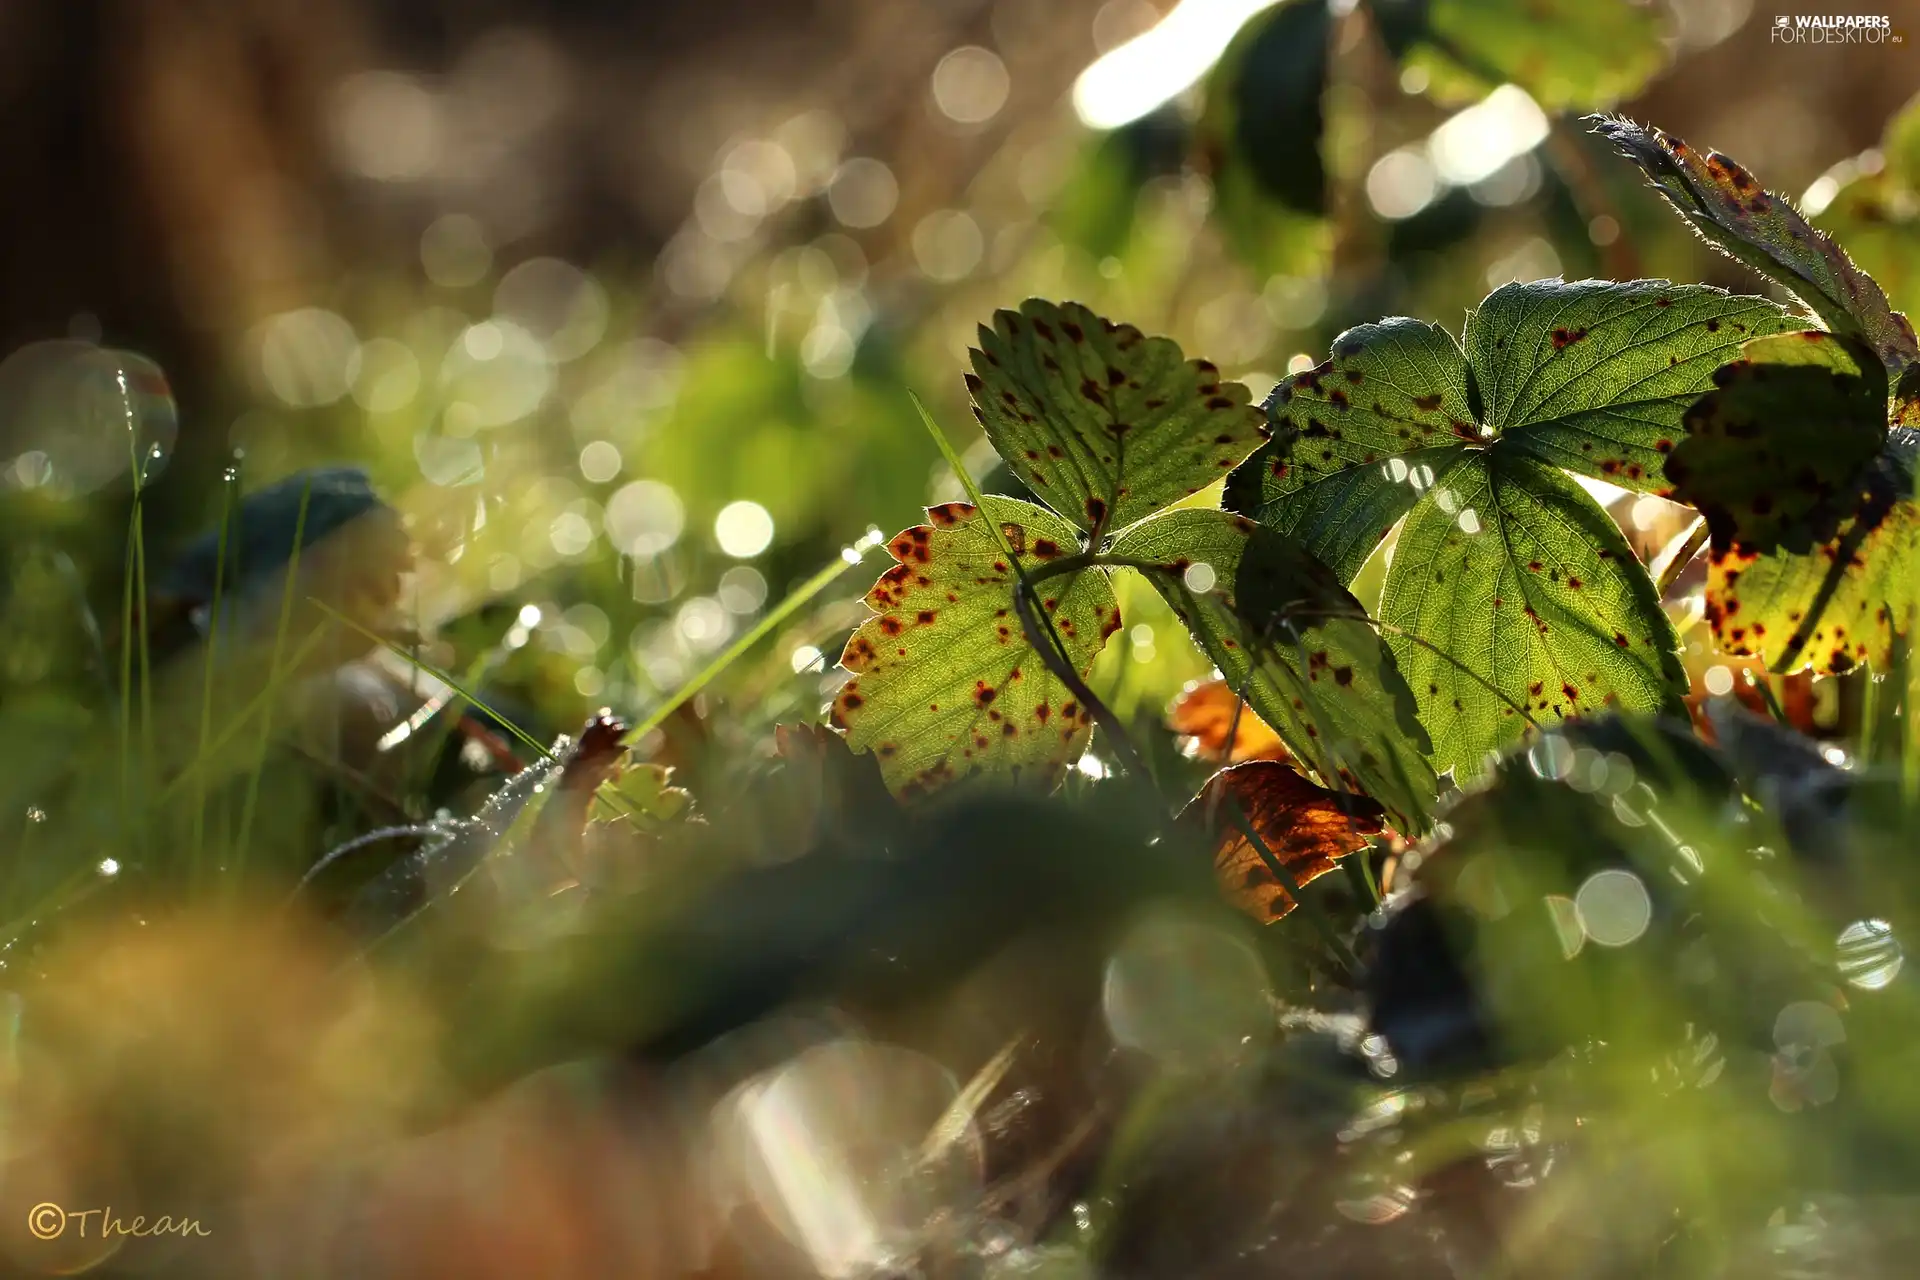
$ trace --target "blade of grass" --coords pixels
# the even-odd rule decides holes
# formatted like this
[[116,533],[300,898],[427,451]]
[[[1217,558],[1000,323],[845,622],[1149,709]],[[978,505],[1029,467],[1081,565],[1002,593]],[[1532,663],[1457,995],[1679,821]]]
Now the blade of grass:
[[290,660],[271,673],[267,682],[232,720],[223,726],[213,740],[210,757],[196,756],[154,796],[156,808],[172,799],[183,786],[196,782],[208,765],[209,759],[218,757],[277,696],[282,686],[301,665],[326,634],[324,630],[317,629],[303,638]]
[[132,820],[133,798],[132,772],[133,754],[133,658],[135,602],[135,578],[133,570],[133,548],[136,526],[130,517],[127,544],[127,561],[123,576],[120,671],[120,720],[121,772],[120,820],[122,845],[126,844],[129,827],[139,827]]
[[[225,583],[230,529],[238,480],[237,474],[230,470],[227,474],[218,537],[214,584],[206,643],[198,753],[203,755],[208,751],[212,731],[214,679]],[[199,881],[204,860],[207,797],[204,770],[196,786],[192,832],[190,876],[195,883]]]
[[[268,677],[269,687],[276,685],[281,675],[286,637],[292,622],[292,613],[312,487],[310,479],[303,487],[296,519],[292,545],[285,571],[286,577]],[[259,788],[272,733],[272,702],[262,708],[254,768],[250,774],[242,811],[237,848],[234,856],[236,870],[246,862],[250,846],[252,829],[257,809]]]
[[386,649],[404,662],[452,688],[459,697],[494,718],[516,739],[536,752],[549,763],[554,762],[554,757],[548,748],[459,683],[452,675],[419,658],[411,648],[402,645],[345,616],[324,602],[310,597],[308,601],[336,621]]
[[843,550],[839,560],[824,567],[791,593],[703,669],[645,716],[623,739],[623,745],[632,746],[639,742],[762,639],[779,627],[847,572],[862,562],[868,552],[881,543],[883,535],[876,529]]

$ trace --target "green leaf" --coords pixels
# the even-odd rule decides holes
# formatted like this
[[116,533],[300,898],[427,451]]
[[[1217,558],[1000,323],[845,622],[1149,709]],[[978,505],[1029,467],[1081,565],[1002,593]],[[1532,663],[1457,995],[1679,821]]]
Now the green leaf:
[[1904,316],[1893,311],[1879,285],[1855,264],[1831,238],[1813,228],[1785,198],[1765,190],[1734,160],[1711,150],[1703,156],[1683,141],[1658,129],[1619,117],[1594,117],[1595,129],[1645,172],[1653,184],[1700,235],[1728,255],[1782,285],[1817,314],[1834,332],[1858,336],[1868,343],[1890,371],[1896,374],[1920,357],[1913,328]]
[[[888,544],[896,561],[865,598],[873,614],[849,639],[840,664],[853,674],[833,701],[832,720],[854,750],[874,752],[890,789],[911,799],[975,773],[990,772],[1052,781],[1086,749],[1092,714],[1052,675],[1026,638],[1015,605],[1016,574],[987,519],[995,520],[1024,567],[1036,566],[1081,550],[1076,530],[1045,509],[1009,498],[988,497],[984,515],[969,503],[951,503],[929,509],[930,523],[905,530]],[[1075,670],[1084,675],[1119,622],[1118,606],[1102,570],[1045,580],[1036,588]]]
[[1456,341],[1441,327],[1403,317],[1351,328],[1336,340],[1332,360],[1282,381],[1268,402],[1276,437],[1229,479],[1228,506],[1279,532],[1296,535],[1345,582],[1350,581],[1375,546],[1420,497],[1440,471],[1457,459],[1461,442],[1482,439],[1471,404],[1465,360]]
[[1294,540],[1261,528],[1250,520],[1220,511],[1185,509],[1165,513],[1121,533],[1113,554],[1160,567],[1147,573],[1230,683],[1324,784],[1358,790],[1383,806],[1403,832],[1423,831],[1436,786],[1413,697],[1364,610],[1332,573]]
[[1206,105],[1194,134],[1214,189],[1213,218],[1233,252],[1262,277],[1317,274],[1331,245],[1331,230],[1326,220],[1327,174],[1321,148],[1326,125],[1323,99],[1328,79],[1329,8],[1318,0],[1289,0],[1254,18],[1239,32],[1206,82]]
[[1763,299],[1659,281],[1515,284],[1495,291],[1467,321],[1467,353],[1440,327],[1404,317],[1356,327],[1337,338],[1330,361],[1282,382],[1268,402],[1276,438],[1230,478],[1227,504],[1274,529],[1299,535],[1310,549],[1349,582],[1378,542],[1471,447],[1498,435],[1506,448],[1633,489],[1661,489],[1663,456],[1677,440],[1686,407],[1712,386],[1712,371],[1748,337],[1793,326],[1781,309]]
[[1707,613],[1718,647],[1729,653],[1759,657],[1776,670],[1812,669],[1837,674],[1862,663],[1884,670],[1891,664],[1892,635],[1906,629],[1916,598],[1914,544],[1920,521],[1913,502],[1913,454],[1920,435],[1902,428],[1888,435],[1886,375],[1870,351],[1828,333],[1808,331],[1754,341],[1716,379],[1721,384],[1688,414],[1689,435],[1666,464],[1677,497],[1698,506],[1709,525],[1710,543]]
[[1520,738],[1528,722],[1563,719],[1614,704],[1629,711],[1674,708],[1687,680],[1677,656],[1678,640],[1652,585],[1611,517],[1563,472],[1502,441],[1456,465],[1414,510],[1400,536],[1380,607],[1393,651],[1413,690],[1434,745],[1433,765],[1464,777],[1482,771],[1490,753]]
[[1604,106],[1636,95],[1666,64],[1663,23],[1655,6],[1623,0],[1372,0],[1372,7],[1391,51],[1414,67],[1428,72],[1428,94],[1445,101],[1471,100],[1505,83],[1519,84],[1547,111]]
[[[1560,469],[1573,470],[1646,491],[1665,488],[1664,459],[1683,436],[1686,408],[1713,387],[1713,372],[1749,338],[1792,326],[1784,311],[1766,300],[1662,281],[1554,283],[1506,285],[1467,319],[1463,346],[1437,326],[1402,318],[1356,327],[1337,338],[1330,361],[1283,381],[1268,402],[1275,438],[1229,479],[1227,505],[1299,540],[1347,582],[1398,519],[1408,519],[1385,580],[1385,597],[1399,612],[1382,618],[1410,633],[1391,640],[1440,754],[1434,764],[1466,773],[1523,731],[1527,718],[1561,717],[1615,701],[1630,709],[1664,706],[1686,681],[1671,651],[1677,645],[1651,586],[1610,519]],[[1511,708],[1460,667],[1499,687]]]
[[672,769],[657,764],[641,763],[627,766],[596,788],[588,808],[588,822],[595,824],[625,824],[648,830],[684,815],[692,800],[688,792],[671,784]]
[[1123,526],[1217,481],[1258,446],[1266,425],[1243,383],[1221,381],[1218,369],[1206,361],[1187,361],[1169,338],[1145,338],[1131,325],[1117,325],[1074,303],[1058,305],[1033,298],[1018,311],[998,311],[992,329],[982,326],[968,381],[977,417],[1000,454],[1041,499],[1071,522],[1096,535]]
[[1618,283],[1600,281],[1511,284],[1492,293],[1468,322],[1465,343],[1483,403],[1483,422],[1492,433],[1554,465],[1642,492],[1662,489],[1662,463],[1679,437],[1685,410],[1712,385],[1713,372],[1735,356],[1745,339],[1800,327],[1771,302],[1712,288],[1648,280]]

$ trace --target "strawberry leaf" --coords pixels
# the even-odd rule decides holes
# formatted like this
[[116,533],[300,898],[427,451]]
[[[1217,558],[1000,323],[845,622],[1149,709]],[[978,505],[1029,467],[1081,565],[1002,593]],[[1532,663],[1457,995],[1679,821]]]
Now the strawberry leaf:
[[1402,317],[1360,326],[1340,335],[1328,362],[1282,382],[1268,402],[1276,437],[1230,478],[1226,504],[1281,532],[1293,533],[1348,581],[1379,542],[1473,447],[1498,436],[1502,447],[1632,489],[1662,488],[1661,464],[1681,432],[1685,409],[1711,385],[1712,372],[1749,337],[1792,327],[1782,310],[1763,299],[1659,281],[1509,284],[1492,294],[1466,323],[1466,352],[1440,327]]
[[1668,461],[1666,471],[1678,498],[1699,507],[1711,532],[1706,614],[1718,646],[1731,654],[1760,657],[1774,670],[1840,673],[1862,663],[1884,670],[1891,664],[1892,635],[1906,629],[1916,598],[1913,546],[1920,522],[1913,500],[1913,456],[1920,447],[1920,434],[1903,427],[1888,433],[1886,372],[1868,349],[1831,334],[1809,331],[1750,342],[1688,415],[1689,436]]
[[1445,468],[1458,460],[1460,443],[1482,439],[1471,403],[1466,365],[1457,342],[1441,327],[1403,317],[1346,330],[1336,341],[1331,361],[1281,382],[1267,404],[1276,437],[1230,477],[1227,504],[1279,532],[1296,535],[1344,581],[1350,581],[1375,546]]
[[[1396,520],[1408,519],[1387,577],[1383,619],[1408,632],[1389,638],[1440,753],[1434,763],[1466,774],[1524,730],[1527,716],[1566,716],[1616,700],[1629,708],[1665,707],[1686,681],[1671,652],[1677,645],[1644,574],[1610,518],[1562,473],[1565,468],[1647,491],[1666,486],[1662,463],[1681,438],[1686,408],[1713,386],[1712,373],[1749,337],[1790,327],[1784,311],[1763,299],[1659,281],[1515,284],[1496,290],[1466,322],[1463,346],[1438,327],[1403,318],[1361,326],[1339,336],[1329,362],[1283,381],[1269,401],[1275,438],[1231,477],[1227,504],[1289,534],[1349,581]],[[1492,654],[1494,692],[1462,673],[1461,664],[1483,675]]]
[[1711,150],[1703,155],[1664,131],[1620,117],[1593,117],[1594,128],[1644,171],[1655,187],[1702,237],[1730,256],[1780,284],[1816,313],[1832,331],[1862,338],[1894,375],[1920,357],[1912,327],[1905,316],[1893,311],[1880,287],[1828,235],[1814,229],[1786,199],[1765,189],[1734,160]]
[[1427,741],[1406,683],[1360,605],[1329,570],[1295,541],[1226,512],[1188,509],[1166,512],[1121,533],[1112,553],[1139,563],[1234,689],[1244,689],[1248,705],[1277,732],[1289,751],[1325,783],[1364,793],[1384,806],[1401,830],[1423,830],[1437,783],[1425,757]]
[[1728,294],[1716,288],[1646,280],[1627,282],[1540,282],[1505,286],[1489,296],[1467,324],[1465,339],[1488,432],[1555,466],[1644,492],[1660,489],[1663,461],[1678,439],[1685,412],[1748,338],[1798,327],[1779,307],[1762,298]]
[[[1049,671],[1026,637],[1015,605],[1017,577],[987,519],[995,520],[1023,566],[1034,567],[1081,550],[1075,530],[1045,509],[1012,499],[988,497],[985,513],[964,502],[929,509],[930,524],[909,528],[888,543],[896,563],[865,597],[873,616],[854,630],[840,662],[852,675],[833,700],[832,719],[855,751],[873,751],[889,788],[904,799],[916,797],[972,774],[986,772],[1053,780],[1086,749],[1092,716]],[[1075,669],[1084,675],[1119,622],[1119,609],[1103,571],[1091,570],[1046,580],[1036,588]]]
[[1217,368],[1204,361],[1187,361],[1169,338],[1147,338],[1130,325],[1116,325],[1073,303],[1057,305],[1034,298],[1017,311],[997,311],[992,329],[982,326],[968,381],[978,420],[1015,475],[1064,518],[1094,534],[1122,527],[1218,480],[1258,446],[1266,425],[1243,383],[1222,382]]
[[1433,765],[1462,777],[1481,772],[1490,753],[1519,739],[1528,723],[1573,717],[1612,704],[1629,710],[1676,709],[1686,678],[1676,655],[1678,640],[1652,584],[1611,517],[1567,474],[1502,441],[1453,467],[1407,519],[1382,594],[1381,619],[1392,626],[1388,640],[1417,699],[1434,746]]
[[1217,773],[1182,813],[1183,822],[1212,821],[1214,828],[1214,867],[1222,892],[1229,901],[1264,924],[1285,917],[1297,904],[1237,823],[1217,812],[1227,800],[1238,804],[1249,824],[1299,887],[1335,869],[1338,859],[1366,847],[1369,838],[1382,830],[1380,807],[1363,798],[1335,793],[1319,787],[1282,762],[1258,761],[1233,766]]

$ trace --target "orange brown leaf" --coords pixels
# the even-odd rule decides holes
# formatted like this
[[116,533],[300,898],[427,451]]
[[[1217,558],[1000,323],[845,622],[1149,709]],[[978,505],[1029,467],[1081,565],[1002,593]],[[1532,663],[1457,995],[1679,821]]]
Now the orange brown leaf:
[[1169,727],[1174,733],[1191,741],[1198,758],[1221,763],[1235,763],[1259,760],[1285,760],[1290,756],[1278,734],[1250,708],[1223,677],[1192,683],[1177,696],[1169,710]]
[[[1231,767],[1216,774],[1183,813],[1183,820],[1205,822],[1229,801],[1236,802],[1266,846],[1301,887],[1333,869],[1338,859],[1361,849],[1382,830],[1382,808],[1362,797],[1338,794],[1319,787],[1280,761],[1256,761]],[[1213,819],[1215,872],[1226,899],[1264,924],[1279,920],[1297,905],[1230,813],[1219,811]]]

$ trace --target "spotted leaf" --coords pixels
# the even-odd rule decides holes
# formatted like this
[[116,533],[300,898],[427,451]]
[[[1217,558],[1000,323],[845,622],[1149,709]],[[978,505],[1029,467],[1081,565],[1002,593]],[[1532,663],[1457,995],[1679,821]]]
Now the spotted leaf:
[[1454,468],[1413,512],[1400,536],[1383,594],[1380,618],[1389,625],[1389,643],[1414,693],[1433,744],[1433,765],[1463,777],[1481,772],[1490,754],[1520,738],[1529,720],[1545,723],[1616,705],[1622,709],[1677,709],[1686,685],[1674,629],[1619,529],[1601,507],[1565,474],[1503,439]]
[[1869,352],[1850,350],[1848,342],[1817,329],[1764,339],[1748,344],[1742,357],[1717,373],[1715,390],[1699,399],[1685,418],[1689,434],[1665,465],[1676,499],[1697,506],[1706,518],[1715,548],[1737,548],[1747,553],[1782,550],[1804,553],[1832,535],[1839,521],[1858,501],[1863,470],[1881,453],[1886,439],[1884,374]]
[[1345,581],[1350,581],[1372,550],[1443,470],[1459,459],[1461,444],[1483,438],[1471,404],[1465,360],[1458,344],[1444,329],[1418,320],[1394,318],[1348,330],[1336,340],[1330,360],[1281,382],[1267,402],[1275,438],[1232,475],[1227,505],[1278,531],[1296,536]]
[[[1268,402],[1275,438],[1233,475],[1227,505],[1291,535],[1348,582],[1397,519],[1407,522],[1386,577],[1387,620],[1406,631],[1391,640],[1440,753],[1433,763],[1465,774],[1524,730],[1527,716],[1566,716],[1616,700],[1630,707],[1664,707],[1686,684],[1672,652],[1677,646],[1644,572],[1611,519],[1562,472],[1562,467],[1647,491],[1665,488],[1664,462],[1682,436],[1686,408],[1713,385],[1713,372],[1755,333],[1775,333],[1791,324],[1782,309],[1762,299],[1654,280],[1517,283],[1495,291],[1466,322],[1463,346],[1438,327],[1405,318],[1361,326],[1338,337],[1329,362],[1283,381]],[[1459,671],[1460,665],[1497,684],[1511,706]]]
[[1169,710],[1168,727],[1191,744],[1192,751],[1200,758],[1223,763],[1287,759],[1288,753],[1280,738],[1241,697],[1225,679],[1217,677],[1192,683],[1177,696]]
[[1222,381],[1218,369],[1204,361],[1187,361],[1171,339],[1145,337],[1131,325],[1115,325],[1075,303],[1058,305],[1035,299],[1015,311],[999,310],[991,328],[982,325],[968,380],[976,415],[1001,456],[1039,498],[1081,529],[1097,533],[1120,528],[1220,479],[1258,445],[1266,427],[1244,384]]
[[1661,16],[1655,6],[1630,0],[1373,0],[1371,7],[1393,52],[1427,74],[1428,93],[1446,101],[1473,100],[1504,84],[1516,84],[1549,110],[1603,106],[1635,95],[1666,64]]
[[1189,509],[1167,512],[1122,533],[1113,553],[1154,567],[1146,571],[1233,688],[1244,690],[1249,706],[1276,731],[1289,751],[1325,783],[1361,793],[1379,802],[1403,831],[1423,830],[1437,782],[1425,758],[1427,740],[1405,681],[1362,608],[1331,571],[1303,549],[1297,540],[1263,529],[1248,519],[1217,511]]
[[1707,613],[1718,647],[1732,654],[1758,657],[1774,670],[1838,673],[1862,664],[1888,669],[1893,634],[1905,630],[1916,600],[1914,547],[1920,519],[1913,502],[1913,458],[1920,435],[1907,427],[1888,432],[1885,371],[1865,348],[1824,332],[1810,331],[1751,342],[1688,416],[1690,435],[1666,465],[1677,496],[1700,507],[1710,531]]
[[[832,720],[854,750],[874,752],[888,786],[903,798],[914,798],[972,774],[987,772],[1052,781],[1083,752],[1091,729],[1091,715],[1049,671],[1026,637],[1015,604],[1016,573],[987,519],[996,520],[1022,565],[1033,567],[1081,550],[1074,528],[1040,507],[1012,499],[990,497],[984,514],[970,504],[952,503],[929,510],[929,523],[908,529],[888,543],[897,564],[882,576],[865,598],[874,615],[853,631],[840,662],[852,675],[833,701]],[[1077,672],[1085,673],[1119,622],[1118,606],[1102,570],[1045,580],[1036,590]]]
[[1300,887],[1335,869],[1338,859],[1366,847],[1369,838],[1382,832],[1382,810],[1366,798],[1332,792],[1314,784],[1283,762],[1255,761],[1224,769],[1215,775],[1182,813],[1182,821],[1212,824],[1214,865],[1220,888],[1230,902],[1264,924],[1279,920],[1298,905],[1236,821],[1220,809],[1228,803],[1236,804],[1268,850]]
[[1730,294],[1715,288],[1644,280],[1621,283],[1600,281],[1515,283],[1494,291],[1468,321],[1464,337],[1487,429],[1509,443],[1554,465],[1642,492],[1661,489],[1663,462],[1680,438],[1684,411],[1712,385],[1713,375],[1749,338],[1800,327],[1780,307],[1762,298]]
[[1661,130],[1619,117],[1594,117],[1595,129],[1645,172],[1651,182],[1701,236],[1728,255],[1783,286],[1815,312],[1832,331],[1864,339],[1891,372],[1899,372],[1920,357],[1913,328],[1905,316],[1892,310],[1879,284],[1857,266],[1833,240],[1813,227],[1785,198],[1766,190],[1735,161],[1713,150],[1703,154]]

